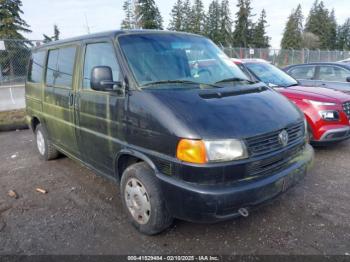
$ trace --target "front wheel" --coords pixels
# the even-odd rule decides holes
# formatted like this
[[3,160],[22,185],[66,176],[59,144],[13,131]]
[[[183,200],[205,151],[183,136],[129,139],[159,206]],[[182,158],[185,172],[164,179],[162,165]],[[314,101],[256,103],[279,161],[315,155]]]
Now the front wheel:
[[161,193],[161,189],[158,181],[152,169],[144,162],[140,162],[129,166],[123,173],[121,181],[121,193],[124,207],[125,207],[129,219],[134,227],[143,234],[149,235],[153,235],[161,232],[171,225],[173,219],[167,209]]

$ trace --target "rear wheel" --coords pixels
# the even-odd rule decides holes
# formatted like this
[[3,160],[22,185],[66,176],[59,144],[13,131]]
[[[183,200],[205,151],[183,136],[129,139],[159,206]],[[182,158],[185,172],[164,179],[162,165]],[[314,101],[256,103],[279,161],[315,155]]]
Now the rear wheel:
[[161,193],[161,189],[158,181],[152,169],[144,162],[140,162],[129,166],[124,172],[121,181],[121,192],[124,206],[128,215],[128,217],[134,227],[142,233],[148,235],[153,235],[161,232],[171,225],[173,219],[167,209]]
[[55,147],[54,147],[49,139],[46,131],[43,126],[40,124],[36,127],[35,131],[36,145],[41,158],[47,161],[50,160],[54,159],[58,157],[59,153]]

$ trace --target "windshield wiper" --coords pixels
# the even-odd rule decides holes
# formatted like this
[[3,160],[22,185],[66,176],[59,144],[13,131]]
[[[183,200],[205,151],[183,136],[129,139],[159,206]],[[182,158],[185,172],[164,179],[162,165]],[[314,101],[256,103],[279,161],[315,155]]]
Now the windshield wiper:
[[230,78],[229,78],[221,80],[215,83],[216,84],[228,82],[247,82],[251,84],[257,83],[248,79],[240,78],[236,77]]
[[195,85],[202,85],[209,86],[217,88],[219,88],[220,87],[212,84],[204,83],[203,83],[187,80],[160,80],[162,81],[157,81],[148,83],[141,85],[141,87],[145,87],[154,85],[167,84],[172,84],[174,83]]

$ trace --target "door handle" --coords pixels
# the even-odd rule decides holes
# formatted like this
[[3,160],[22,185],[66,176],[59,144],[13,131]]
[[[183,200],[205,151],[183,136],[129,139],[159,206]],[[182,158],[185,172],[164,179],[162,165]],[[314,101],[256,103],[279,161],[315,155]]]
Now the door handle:
[[74,104],[74,94],[73,93],[69,93],[69,106],[73,106]]

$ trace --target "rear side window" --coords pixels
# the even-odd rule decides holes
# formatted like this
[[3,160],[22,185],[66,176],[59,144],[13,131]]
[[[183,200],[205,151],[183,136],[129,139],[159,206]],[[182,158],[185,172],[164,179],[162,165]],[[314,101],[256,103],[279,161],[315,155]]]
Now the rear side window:
[[342,82],[346,82],[347,77],[350,77],[350,71],[348,71],[342,68],[334,66],[320,66],[319,73],[319,78],[320,80],[329,81]]
[[97,66],[107,66],[111,68],[113,75],[113,81],[120,81],[120,69],[116,59],[115,53],[112,44],[108,43],[96,43],[92,44],[88,44],[86,47],[84,65],[83,89],[91,89],[90,84],[90,78],[92,69]]
[[289,73],[292,76],[297,79],[313,79],[315,72],[315,67],[313,66],[304,66],[300,67],[297,67],[290,70]]
[[76,47],[65,47],[67,48],[62,48],[54,50],[50,50],[49,52],[47,68],[46,77],[46,84],[49,86],[67,87],[71,88],[72,86],[73,75],[74,65],[75,59]]
[[27,81],[33,83],[41,83],[43,71],[44,70],[45,58],[46,52],[44,51],[40,51],[32,54],[32,56],[30,60],[28,72],[28,76]]

